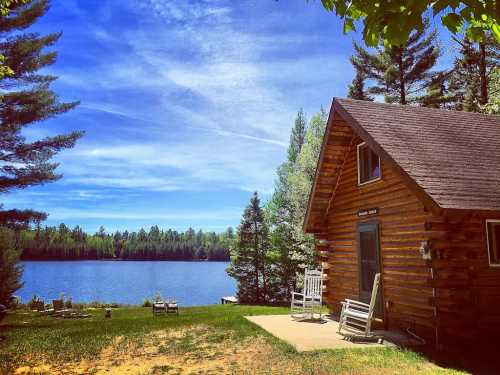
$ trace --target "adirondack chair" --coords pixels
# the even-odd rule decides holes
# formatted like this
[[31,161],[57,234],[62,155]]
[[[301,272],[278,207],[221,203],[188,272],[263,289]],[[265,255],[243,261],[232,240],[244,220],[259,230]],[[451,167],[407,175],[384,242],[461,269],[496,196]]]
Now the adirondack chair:
[[321,320],[322,297],[323,275],[323,270],[307,270],[306,268],[304,278],[304,285],[302,293],[296,292],[292,292],[291,309],[291,317],[304,319],[309,317],[313,318],[315,313],[318,312]]
[[366,337],[372,336],[371,327],[371,323],[375,307],[376,300],[380,283],[380,273],[377,273],[374,278],[372,293],[370,299],[370,303],[368,304],[358,301],[347,299],[342,303],[342,309],[339,321],[339,325],[338,332],[345,331],[349,333]]

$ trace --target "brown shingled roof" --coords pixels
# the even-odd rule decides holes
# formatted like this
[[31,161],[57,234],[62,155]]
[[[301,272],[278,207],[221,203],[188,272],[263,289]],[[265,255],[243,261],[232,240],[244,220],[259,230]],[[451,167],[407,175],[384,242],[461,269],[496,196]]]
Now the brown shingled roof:
[[340,115],[355,131],[359,136],[369,143],[375,151],[392,161],[406,179],[415,183],[415,188],[428,196],[437,207],[445,209],[500,211],[500,116],[417,107],[407,105],[387,104],[347,99],[333,99],[330,119],[334,112]]

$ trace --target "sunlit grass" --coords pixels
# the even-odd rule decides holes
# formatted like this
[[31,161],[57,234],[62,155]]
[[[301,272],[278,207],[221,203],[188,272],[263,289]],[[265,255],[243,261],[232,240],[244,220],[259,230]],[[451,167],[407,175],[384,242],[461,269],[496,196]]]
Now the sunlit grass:
[[[66,363],[95,358],[104,348],[109,347],[119,336],[121,343],[116,351],[129,352],[128,344],[139,348],[145,340],[151,340],[150,332],[177,330],[185,331],[182,335],[166,341],[159,340],[154,344],[160,355],[181,356],[188,354],[202,361],[208,361],[223,354],[218,352],[223,342],[226,349],[231,342],[238,343],[259,336],[270,347],[269,352],[255,358],[261,369],[279,364],[278,374],[378,374],[395,373],[454,374],[459,372],[439,368],[413,352],[389,348],[326,350],[299,354],[289,345],[275,338],[244,318],[245,315],[287,314],[289,309],[277,307],[230,305],[182,308],[179,315],[153,316],[150,308],[121,308],[113,310],[111,319],[105,319],[103,310],[91,310],[92,318],[77,320],[68,320],[39,315],[35,313],[19,311],[8,316],[0,326],[0,332],[5,338],[0,344],[0,372],[7,375],[20,366],[48,363]],[[168,373],[168,368],[157,365],[152,373]],[[252,373],[251,369],[240,368],[240,373]],[[211,348],[204,354],[200,351],[200,347]],[[235,363],[236,368],[242,364]]]

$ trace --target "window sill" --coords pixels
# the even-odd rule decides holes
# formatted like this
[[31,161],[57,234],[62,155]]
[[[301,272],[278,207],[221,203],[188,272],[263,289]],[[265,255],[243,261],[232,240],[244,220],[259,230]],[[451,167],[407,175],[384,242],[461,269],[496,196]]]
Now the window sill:
[[[379,177],[378,178],[360,183],[358,181],[358,187],[366,186],[367,185],[377,182],[382,181],[382,179],[383,178]],[[500,264],[499,265],[500,267]]]

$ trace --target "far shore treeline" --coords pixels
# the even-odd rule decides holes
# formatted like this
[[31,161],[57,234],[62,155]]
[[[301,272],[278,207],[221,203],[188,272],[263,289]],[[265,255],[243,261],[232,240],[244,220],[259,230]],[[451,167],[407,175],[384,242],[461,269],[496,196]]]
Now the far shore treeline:
[[85,233],[79,225],[71,229],[62,223],[58,227],[48,227],[22,230],[16,234],[12,233],[16,238],[17,246],[21,251],[21,260],[108,260],[112,259],[131,260],[192,260],[229,261],[229,246],[234,237],[234,230],[230,227],[223,233],[196,231],[190,228],[183,233],[172,229],[162,230],[156,225],[147,230],[141,228],[138,232],[118,231],[108,234],[102,226],[95,234]]

